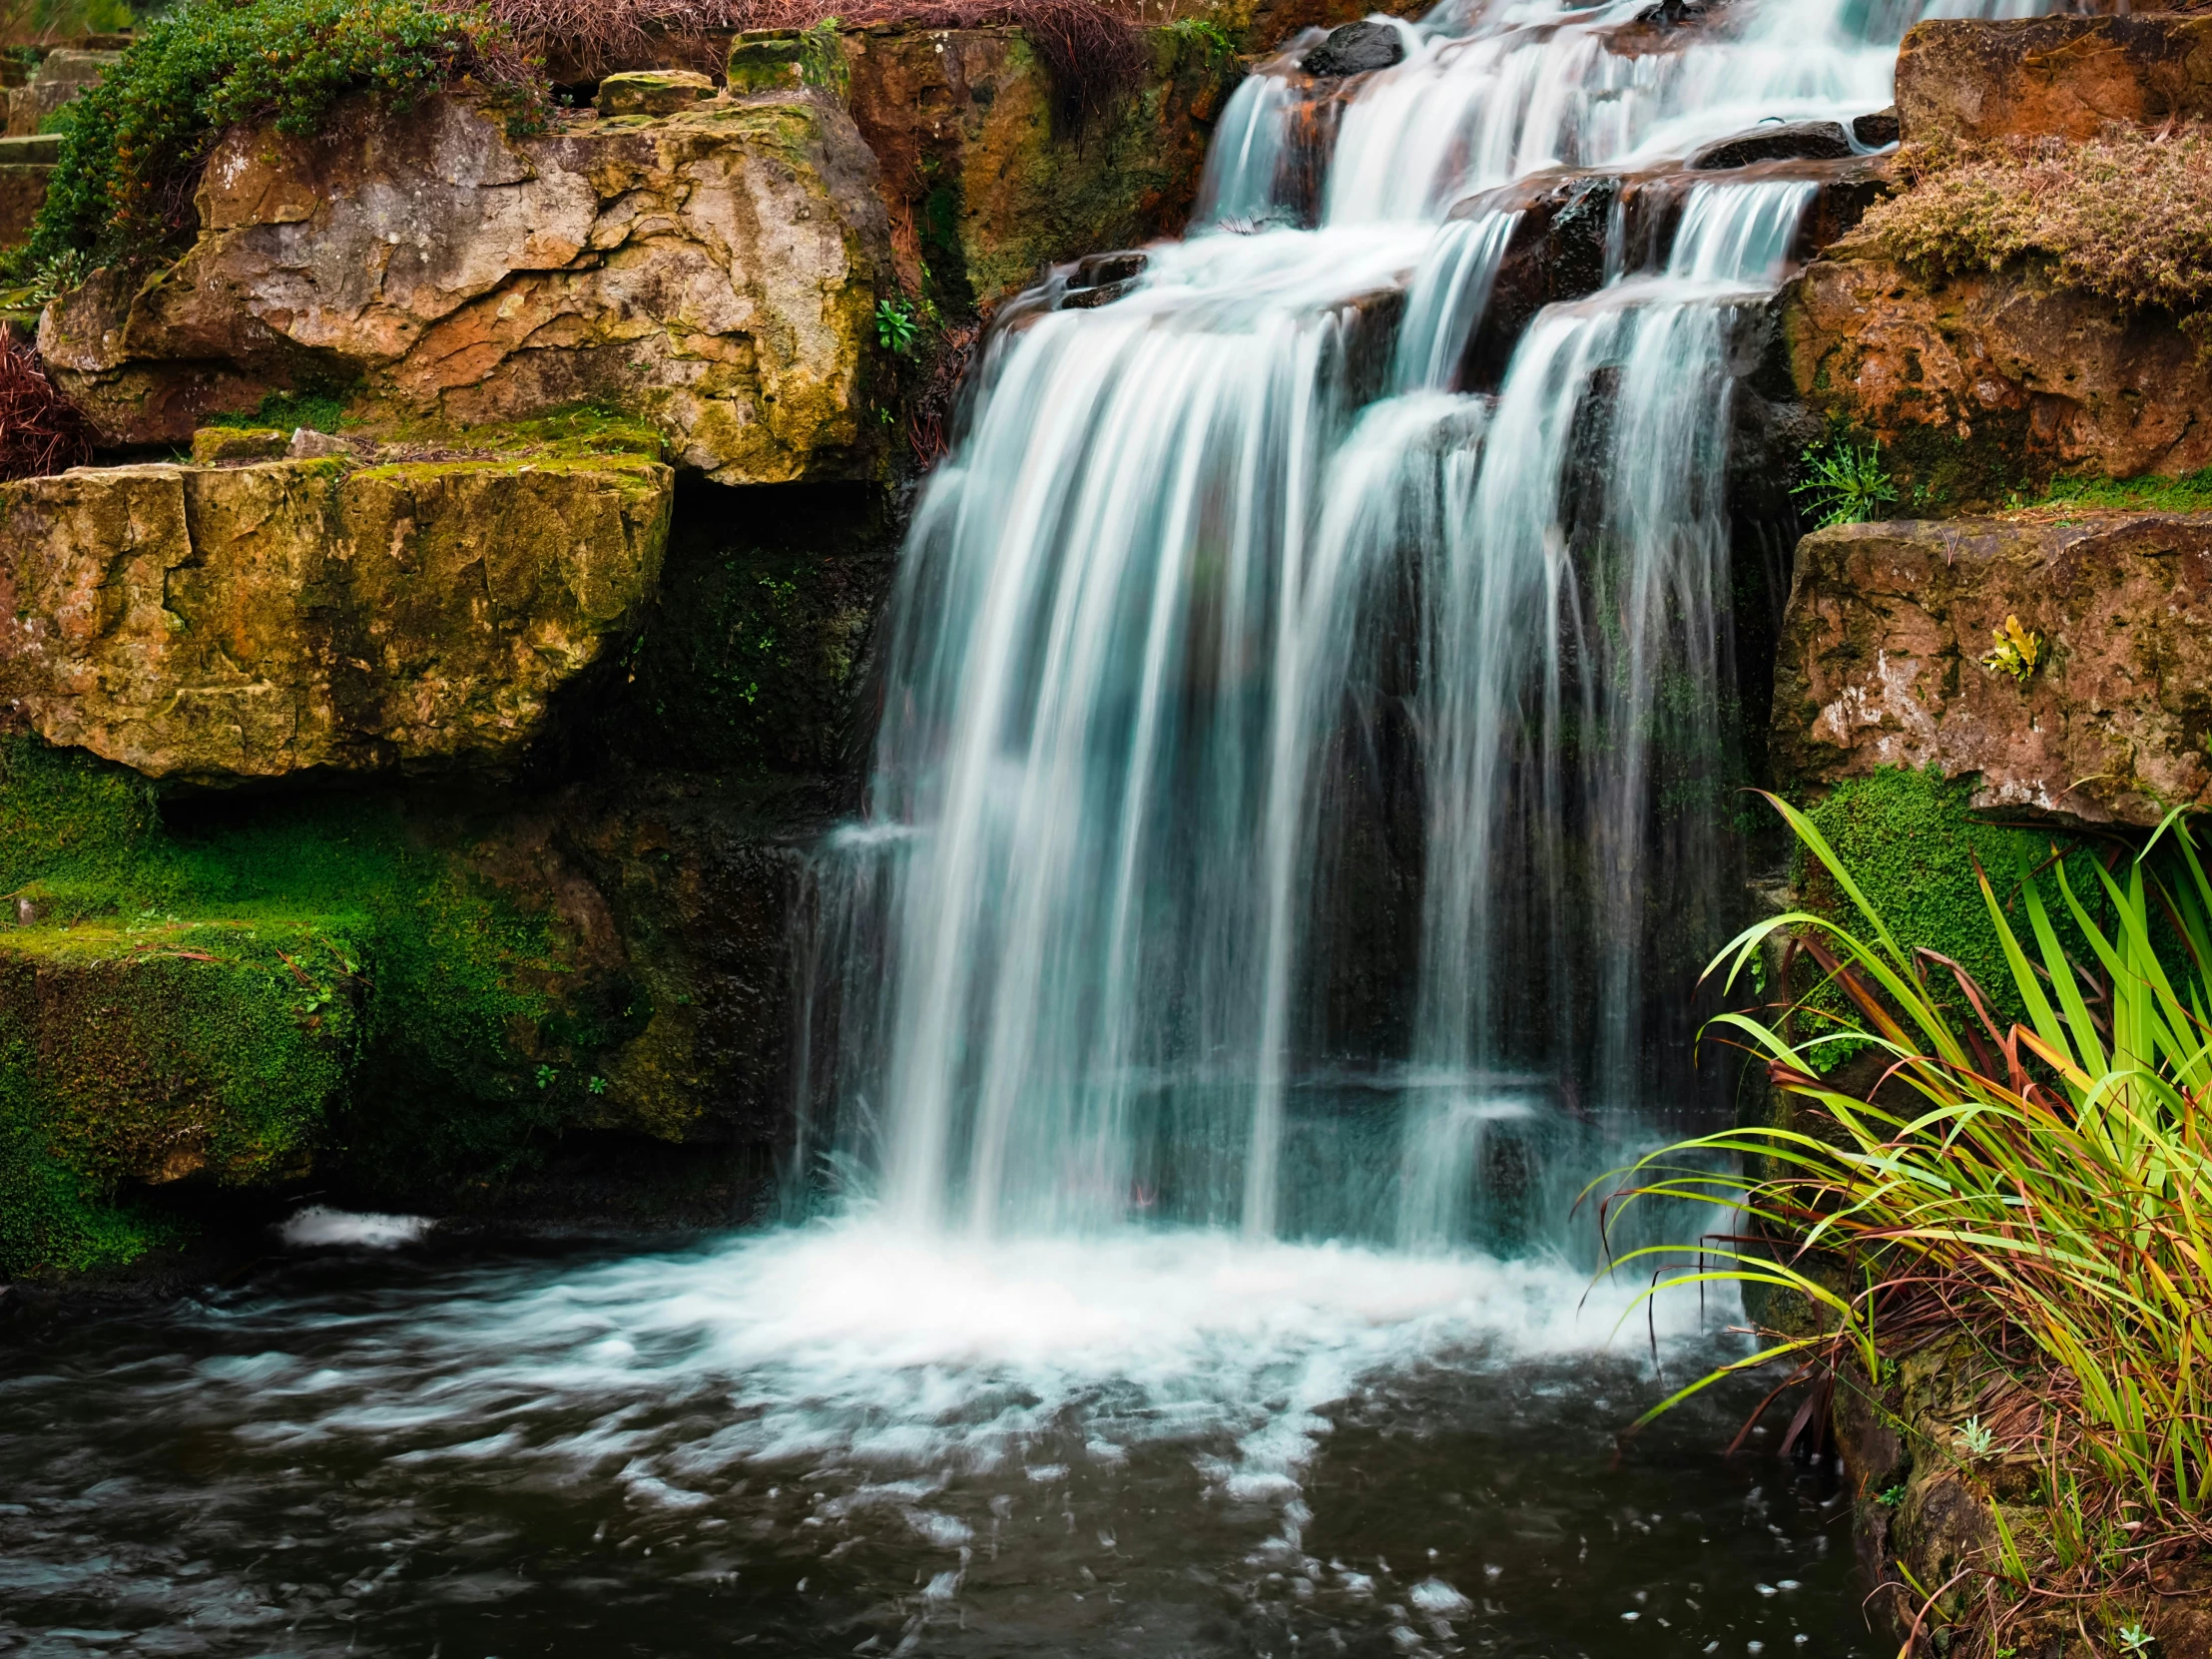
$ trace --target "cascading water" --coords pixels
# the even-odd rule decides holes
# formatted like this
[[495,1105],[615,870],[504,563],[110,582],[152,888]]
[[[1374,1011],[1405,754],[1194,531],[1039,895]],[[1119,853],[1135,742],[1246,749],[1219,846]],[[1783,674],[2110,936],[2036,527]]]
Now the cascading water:
[[[1899,8],[1829,0],[1746,6],[1673,48],[1621,46],[1643,5],[1447,4],[1404,35],[1407,56],[1316,113],[1289,73],[1253,76],[1224,112],[1194,237],[1156,250],[1134,289],[1097,308],[1024,307],[988,344],[966,431],[920,505],[893,611],[870,820],[838,843],[825,887],[845,940],[837,1064],[810,1070],[839,1186],[908,1226],[1016,1236],[1159,1222],[1437,1248],[1521,1243],[1532,1220],[1556,1248],[1574,1185],[1686,1090],[1649,1076],[1653,1027],[1682,1053],[1695,964],[1731,921],[1735,667],[1728,609],[1730,408],[1747,320],[1780,282],[1817,183],[1800,176],[1689,176],[1648,264],[1614,225],[1603,289],[1530,320],[1493,395],[1465,384],[1465,362],[1526,210],[1524,179],[1569,165],[1659,176],[1696,145],[1772,117],[1848,119],[1886,103]],[[1318,186],[1311,147],[1335,123]]]
[[[1615,1434],[1654,1394],[1644,1356],[1600,1354],[1636,1287],[1593,1284],[1563,1228],[1576,1186],[1675,1104],[1647,1058],[1687,1034],[1682,992],[1730,903],[1732,401],[1817,185],[1799,169],[1680,174],[1691,149],[1771,117],[1848,118],[1880,108],[1913,0],[1733,0],[1678,37],[1633,32],[1647,5],[1470,0],[1405,27],[1406,59],[1315,102],[1286,62],[1248,80],[1218,124],[1199,231],[1090,309],[1025,299],[985,346],[960,441],[919,502],[881,655],[882,718],[869,811],[822,855],[801,1175],[826,1215],[673,1253],[305,1264],[272,1291],[216,1292],[157,1323],[104,1317],[0,1370],[0,1643],[35,1628],[49,1651],[471,1652],[1185,1654],[1555,1652],[1850,1656],[1857,1626],[1832,1504],[1772,1462],[1717,1462],[1714,1417],[1675,1417],[1624,1449]],[[1571,168],[1621,172],[1602,258],[1574,299],[1531,307],[1513,262]],[[1672,1382],[1721,1354],[1693,1307],[1659,1307],[1647,1343]]]

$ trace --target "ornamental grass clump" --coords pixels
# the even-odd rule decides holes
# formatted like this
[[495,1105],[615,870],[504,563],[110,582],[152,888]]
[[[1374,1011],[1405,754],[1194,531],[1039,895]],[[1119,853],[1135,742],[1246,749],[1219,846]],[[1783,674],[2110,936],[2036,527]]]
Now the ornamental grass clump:
[[2085,144],[2044,137],[1962,147],[1924,145],[1900,155],[1910,188],[1871,210],[1864,226],[1898,260],[1932,277],[1974,271],[1997,271],[2017,262],[2039,262],[2055,283],[2107,298],[2128,309],[2162,308],[2190,321],[2201,344],[2212,339],[2204,330],[2212,312],[2212,131],[2171,125],[2155,131],[2116,124]]
[[[1774,1086],[1797,1104],[1781,1120],[1695,1139],[1641,1160],[1603,1207],[1610,1228],[1624,1207],[1652,1197],[1696,1200],[1733,1214],[1701,1247],[1632,1253],[1660,1265],[1659,1288],[1725,1280],[1797,1293],[1814,1312],[1811,1330],[1779,1336],[1730,1371],[1788,1360],[1860,1386],[1921,1346],[1968,1340],[1976,1415],[1994,1450],[2041,1466],[2040,1522],[2023,1529],[2018,1509],[1992,1508],[1999,1547],[1975,1562],[1998,1623],[2088,1585],[2142,1584],[2177,1555],[2212,1545],[2212,880],[2186,824],[2171,818],[2140,856],[1979,873],[1987,926],[2025,1019],[2004,1025],[1985,989],[1951,957],[1903,947],[1811,820],[1777,803],[1852,919],[1803,911],[1774,917],[1745,932],[1714,962],[1735,986],[1781,933],[1817,965],[1819,985],[1789,1006],[1721,1016],[1718,1027],[1762,1058]],[[1915,1458],[1971,1464],[1971,1449],[1917,1445]],[[1725,1372],[1684,1387],[1652,1412],[1664,1410]]]
[[158,255],[192,230],[192,195],[207,154],[234,127],[265,120],[289,136],[313,133],[339,99],[366,92],[401,110],[456,82],[473,78],[505,112],[511,125],[525,130],[539,118],[540,99],[530,71],[505,28],[475,11],[441,9],[422,0],[186,0],[147,25],[111,72],[63,112],[61,154],[31,240],[30,261],[38,267],[77,253],[101,263]]

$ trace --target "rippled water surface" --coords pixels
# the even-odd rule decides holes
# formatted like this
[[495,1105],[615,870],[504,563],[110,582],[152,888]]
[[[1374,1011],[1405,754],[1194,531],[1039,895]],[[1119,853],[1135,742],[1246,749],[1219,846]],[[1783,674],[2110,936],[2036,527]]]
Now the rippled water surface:
[[[1618,1306],[1566,1269],[1168,1233],[965,1247],[848,1223],[654,1253],[424,1245],[293,1257],[233,1288],[155,1309],[19,1318],[0,1335],[0,1648],[11,1652],[540,1654],[1268,1654],[1872,1655],[1850,1580],[1848,1517],[1831,1481],[1763,1451],[1718,1455],[1746,1394],[1668,1420],[1616,1454],[1616,1432],[1657,1395],[1642,1319],[1608,1345]],[[1681,1379],[1722,1340],[1659,1327],[1667,1376]]]

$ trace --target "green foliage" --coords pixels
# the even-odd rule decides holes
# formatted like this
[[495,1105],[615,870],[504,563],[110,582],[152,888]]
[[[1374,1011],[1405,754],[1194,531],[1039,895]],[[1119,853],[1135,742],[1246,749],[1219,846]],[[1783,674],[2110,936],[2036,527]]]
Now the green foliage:
[[[2055,849],[2050,835],[1987,823],[1970,812],[1971,780],[1945,781],[1939,771],[1884,768],[1866,778],[1846,781],[1806,814],[1809,821],[1833,847],[1906,949],[1934,951],[1960,963],[2008,1019],[2024,1016],[2025,1006],[2010,997],[2005,957],[1987,926],[1978,870],[1985,870],[2007,890],[2013,871],[2045,862]],[[1808,907],[1832,916],[1848,913],[1849,899],[1819,860],[1802,856],[1796,877]],[[2078,880],[2094,889],[2085,854],[2068,846]],[[1840,1013],[1840,999],[1815,998]],[[1853,1046],[1840,1043],[1838,1058]]]
[[2053,479],[2038,504],[2097,510],[2160,512],[2212,512],[2212,467],[2179,477],[2142,476],[2120,479],[2101,477],[2062,477]]
[[1896,486],[1882,465],[1879,441],[1862,447],[1839,433],[1824,443],[1806,449],[1802,458],[1807,475],[1791,489],[1822,528],[1875,520],[1883,507],[1898,500]]
[[2053,138],[1954,148],[1920,147],[1900,157],[1914,179],[1910,189],[1873,209],[1864,224],[1900,261],[1937,278],[1950,272],[1996,271],[2019,262],[2039,262],[2056,283],[2101,296],[2130,309],[2160,307],[2185,316],[2212,305],[2212,135],[2200,128],[2160,131],[2115,124],[2095,140],[2078,144]]
[[207,417],[206,425],[234,429],[260,429],[296,430],[301,428],[324,433],[337,432],[345,410],[346,400],[342,393],[328,390],[279,391],[267,394],[255,411],[218,413]]
[[33,258],[42,263],[76,250],[102,263],[154,254],[190,228],[190,183],[213,145],[234,126],[268,119],[283,134],[308,135],[341,98],[364,91],[402,109],[472,72],[493,81],[512,122],[526,126],[539,119],[539,95],[518,80],[504,32],[477,13],[444,11],[423,0],[186,0],[147,26],[108,75],[67,108],[61,156],[32,236]]
[[1166,26],[1166,32],[1182,50],[1193,52],[1212,65],[1226,64],[1237,56],[1236,40],[1228,31],[1211,19],[1190,17],[1177,19]]
[[912,356],[918,335],[919,325],[912,307],[904,298],[879,300],[875,310],[875,323],[880,347],[902,356]]
[[[1717,1204],[1732,1214],[1716,1231],[1737,1242],[1630,1252],[1698,1265],[1660,1275],[1657,1289],[1726,1280],[1793,1291],[1822,1313],[1813,1333],[1782,1337],[1737,1367],[1812,1358],[1879,1377],[1883,1361],[1937,1330],[1964,1335],[1981,1370],[1955,1383],[2023,1435],[2046,1467],[2050,1536],[2037,1560],[2005,1529],[2002,1562],[1979,1563],[2018,1582],[2074,1568],[2143,1570],[2155,1554],[2135,1546],[2212,1536],[2212,877],[2178,813],[2139,854],[2113,868],[2020,870],[2008,903],[1995,879],[1980,880],[1983,944],[2002,964],[1988,986],[1959,986],[1954,969],[1909,947],[1850,861],[1809,817],[1776,804],[1848,907],[1848,920],[1806,910],[1769,919],[1739,936],[1713,964],[1731,986],[1776,932],[1796,933],[1818,952],[1828,983],[1849,1001],[1853,1031],[1884,1063],[1861,1089],[1844,1089],[1821,1075],[1835,1022],[1803,1004],[1778,1016],[1726,1013],[1715,1026],[1765,1060],[1772,1084],[1799,1103],[1797,1120],[1697,1138],[1640,1160],[1610,1215],[1653,1197]],[[1959,1447],[1972,1457],[1997,1448],[1977,1414]],[[1760,1249],[1736,1214],[1768,1238],[1795,1241],[1786,1256]],[[1989,1010],[1997,984],[2023,1016],[2010,1022]],[[2067,918],[2083,948],[2068,950],[2056,919]],[[1661,1411],[1715,1379],[1707,1377],[1655,1408]]]
[[332,1151],[362,1183],[388,1191],[494,1177],[522,1165],[564,1109],[561,1091],[537,1092],[511,1046],[514,1028],[559,1025],[543,923],[516,913],[448,851],[424,841],[395,807],[342,800],[260,807],[249,823],[165,827],[146,780],[83,755],[13,738],[0,746],[0,890],[33,906],[39,925],[0,935],[0,1274],[71,1270],[128,1259],[157,1241],[162,1226],[112,1202],[120,1175],[159,1163],[160,1138],[182,1122],[206,1122],[205,1167],[222,1180],[267,1181],[312,1150]]

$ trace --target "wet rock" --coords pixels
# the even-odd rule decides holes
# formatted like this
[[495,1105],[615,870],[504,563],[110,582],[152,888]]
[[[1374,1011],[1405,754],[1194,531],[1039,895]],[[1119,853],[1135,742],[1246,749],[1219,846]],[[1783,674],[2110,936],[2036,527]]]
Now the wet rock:
[[1465,389],[1495,389],[1527,322],[1547,304],[1585,297],[1603,285],[1606,270],[1606,246],[1614,209],[1624,184],[1617,176],[1576,174],[1541,180],[1509,197],[1489,195],[1454,209],[1455,218],[1499,207],[1519,208],[1521,216],[1501,261],[1488,307],[1470,343],[1460,379]]
[[2212,15],[2151,14],[2122,17],[2061,16],[1998,22],[1946,20],[1922,23],[1903,42],[1897,70],[1897,106],[1906,140],[1924,144],[1940,137],[1969,141],[2054,135],[2078,140],[2092,138],[2109,122],[2148,124],[2212,119]]
[[1853,136],[1861,146],[1871,150],[1883,149],[1900,142],[1901,130],[1899,115],[1894,106],[1886,110],[1856,117],[1852,124]]
[[1853,235],[1832,247],[1795,281],[1785,300],[1795,383],[1808,402],[1882,438],[1904,462],[1944,472],[1943,504],[1951,509],[1996,503],[2022,483],[2063,467],[2127,476],[2148,472],[2183,474],[2212,464],[2212,369],[2167,317],[2151,312],[2129,313],[2095,296],[2047,285],[2030,273],[1968,273],[1932,282],[1893,263],[1872,240]]
[[702,104],[671,118],[572,119],[540,138],[510,140],[497,117],[456,96],[438,96],[399,116],[352,102],[311,138],[242,130],[211,155],[197,198],[201,235],[177,265],[145,279],[109,271],[46,310],[39,345],[51,373],[114,443],[185,442],[211,411],[255,409],[272,387],[355,382],[355,421],[458,428],[592,403],[653,423],[681,463],[729,483],[871,475],[881,426],[867,414],[877,285],[889,281],[888,234],[872,161],[849,119],[825,100],[798,94]]
[[1691,171],[1725,170],[1772,162],[1842,160],[1855,154],[1851,139],[1840,124],[1825,120],[1769,125],[1705,146],[1691,155],[1687,164]]
[[553,697],[632,631],[659,574],[669,515],[670,469],[636,456],[350,466],[340,459],[210,468],[160,464],[82,470],[0,486],[0,697],[48,743],[82,748],[151,776],[219,782],[306,771],[511,766],[546,729]]
[[842,32],[851,116],[877,158],[901,276],[918,288],[925,267],[939,305],[954,312],[990,307],[1037,280],[1041,272],[1101,249],[1128,248],[1181,230],[1195,196],[1208,134],[1241,70],[1200,37],[1163,28],[1138,32],[1147,67],[1138,88],[1074,133],[1056,109],[1061,99],[1044,64],[1022,31],[1004,27],[949,30],[885,26]]
[[601,118],[629,116],[663,117],[679,114],[715,94],[713,79],[701,72],[680,70],[657,70],[619,73],[602,78],[597,91],[596,106]]
[[1393,66],[1404,58],[1402,35],[1388,24],[1365,20],[1344,25],[1332,30],[1324,42],[1306,54],[1299,65],[1307,74],[1327,78],[1369,73]]
[[1116,300],[1134,289],[1150,260],[1141,251],[1086,257],[1067,272],[1058,301],[1059,308],[1095,308]]
[[[1815,790],[1886,767],[1938,768],[1946,778],[1975,777],[1974,806],[2080,824],[2153,826],[2175,806],[2212,804],[2212,515],[2098,515],[2057,523],[2045,517],[1855,525],[1816,532],[1800,544],[1776,671],[1772,763],[1783,787]],[[2023,684],[1980,663],[2009,616],[2041,639],[2037,668]]]

